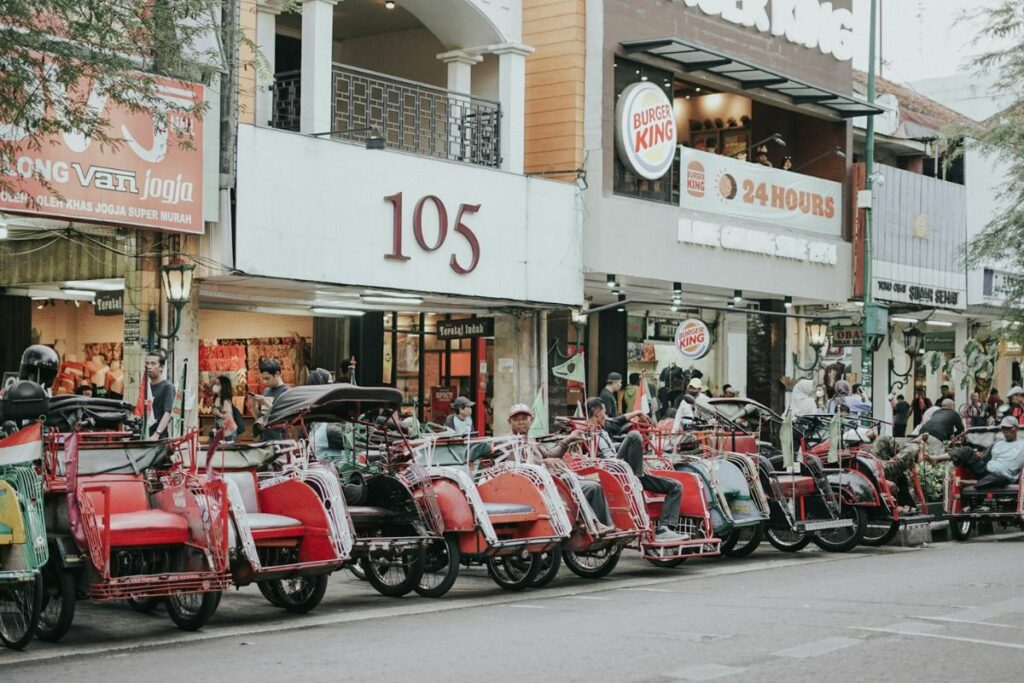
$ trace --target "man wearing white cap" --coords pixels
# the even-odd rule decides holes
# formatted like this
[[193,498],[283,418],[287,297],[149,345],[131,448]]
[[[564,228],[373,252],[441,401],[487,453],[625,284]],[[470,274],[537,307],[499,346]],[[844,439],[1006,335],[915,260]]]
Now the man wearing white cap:
[[979,454],[973,447],[967,446],[955,449],[951,452],[937,456],[923,455],[932,464],[945,461],[950,461],[971,471],[978,479],[976,485],[976,489],[997,488],[1018,482],[1024,465],[1024,441],[1017,440],[1019,423],[1015,417],[1007,416],[999,424],[1004,441],[995,441],[983,454]]
[[[567,436],[551,448],[544,448],[528,435],[534,420],[534,414],[531,408],[524,404],[513,405],[508,414],[508,421],[514,435],[525,437],[529,446],[539,455],[540,459],[561,459],[569,446],[581,439],[580,435],[575,432]],[[578,478],[584,495],[599,522],[598,533],[605,533],[614,530],[610,514],[604,492],[599,482],[590,479]]]

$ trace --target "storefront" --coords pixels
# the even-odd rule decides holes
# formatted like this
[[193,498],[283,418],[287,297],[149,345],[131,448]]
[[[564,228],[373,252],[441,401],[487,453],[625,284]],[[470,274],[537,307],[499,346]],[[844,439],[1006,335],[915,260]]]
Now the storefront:
[[[601,179],[586,194],[584,261],[586,294],[601,312],[589,317],[590,377],[599,382],[611,371],[641,371],[659,378],[674,364],[699,373],[717,395],[724,385],[779,408],[785,399],[781,378],[795,375],[795,363],[809,363],[804,323],[788,314],[813,314],[851,297],[849,226],[844,189],[848,182],[849,118],[875,110],[851,96],[849,3],[826,3],[815,18],[799,17],[803,40],[784,28],[776,33],[769,23],[737,21],[736,12],[713,11],[696,2],[647,2],[641,14],[632,2],[607,0],[601,20],[588,22],[586,70],[586,89],[604,104],[585,111],[586,149],[602,149],[588,156],[587,177]],[[709,346],[698,359],[678,352],[669,340],[668,330],[689,317],[700,321],[708,330]]]

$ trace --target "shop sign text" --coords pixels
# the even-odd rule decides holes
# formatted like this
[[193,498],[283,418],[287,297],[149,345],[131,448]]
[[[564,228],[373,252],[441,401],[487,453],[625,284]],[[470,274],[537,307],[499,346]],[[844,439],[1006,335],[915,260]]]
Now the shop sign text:
[[677,132],[672,104],[663,89],[651,82],[638,82],[626,87],[619,97],[616,108],[616,146],[620,159],[631,171],[644,178],[653,180],[664,176],[672,164],[677,143]]
[[103,292],[97,292],[94,302],[94,314],[98,316],[108,316],[119,315],[123,312],[124,290],[119,291]]
[[[413,235],[417,244],[421,250],[428,253],[439,249],[445,244],[448,234],[448,211],[442,200],[434,195],[427,195],[418,199],[413,212]],[[468,244],[470,255],[467,263],[460,262],[457,254],[452,252],[449,262],[450,269],[461,275],[470,273],[477,267],[481,254],[480,244],[473,230],[463,222],[463,218],[476,213],[482,208],[480,204],[463,204],[459,206],[452,230]],[[390,202],[393,208],[392,237],[392,251],[383,257],[389,260],[408,261],[411,257],[406,255],[403,250],[403,193],[398,193],[384,197],[385,201]],[[424,208],[429,201],[437,215],[436,237],[431,244],[426,238],[424,228]]]
[[726,21],[778,37],[784,37],[787,41],[811,49],[818,48],[823,54],[830,55],[840,61],[850,61],[853,56],[853,13],[847,9],[833,7],[833,3],[816,0],[672,0],[688,7],[696,7],[706,14],[720,17]]
[[676,349],[682,357],[691,360],[696,360],[702,358],[708,353],[711,343],[711,333],[706,324],[701,319],[691,318],[681,322],[677,328],[675,338]]
[[494,333],[494,318],[470,318],[462,320],[442,321],[437,322],[437,335],[439,340],[445,340],[480,337],[492,337]]
[[862,346],[862,327],[855,325],[850,325],[846,326],[836,326],[830,330],[831,342],[830,346],[834,348],[858,348]]
[[956,291],[925,286],[881,280],[875,280],[879,298],[885,299],[890,297],[899,301],[907,301],[920,304],[933,304],[937,306],[958,307],[960,293]]

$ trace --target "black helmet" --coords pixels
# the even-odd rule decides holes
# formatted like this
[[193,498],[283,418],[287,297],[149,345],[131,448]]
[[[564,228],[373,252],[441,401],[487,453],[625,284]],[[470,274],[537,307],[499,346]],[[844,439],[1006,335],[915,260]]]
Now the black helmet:
[[51,347],[39,344],[27,348],[22,355],[19,375],[20,379],[33,381],[47,388],[51,387],[58,370],[59,358],[57,354]]

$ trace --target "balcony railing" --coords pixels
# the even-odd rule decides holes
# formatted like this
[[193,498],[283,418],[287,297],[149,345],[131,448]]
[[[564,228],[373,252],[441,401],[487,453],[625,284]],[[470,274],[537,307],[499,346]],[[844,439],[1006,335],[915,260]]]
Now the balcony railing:
[[[388,148],[434,157],[492,167],[500,167],[500,105],[495,102],[336,63],[333,68],[332,138],[364,142],[369,136],[380,136]],[[274,127],[289,130],[299,130],[299,72],[279,73],[274,86]]]

